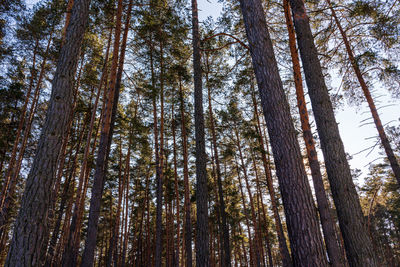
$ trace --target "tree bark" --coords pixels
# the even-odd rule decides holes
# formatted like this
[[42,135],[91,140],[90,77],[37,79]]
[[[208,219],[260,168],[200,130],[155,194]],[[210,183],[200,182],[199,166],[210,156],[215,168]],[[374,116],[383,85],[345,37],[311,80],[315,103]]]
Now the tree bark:
[[[258,208],[259,218],[261,218],[261,212],[263,215],[263,221],[267,250],[268,258],[268,262],[270,267],[273,267],[272,255],[271,250],[271,246],[269,236],[269,232],[268,228],[267,221],[266,213],[263,201],[261,188],[260,181],[258,173],[257,166],[253,150],[252,152],[252,156],[253,166],[255,173],[257,196]],[[259,219],[260,229],[261,232],[261,219]],[[261,209],[260,207],[261,204]]]
[[[116,114],[116,107],[118,103],[119,92],[117,69],[120,70],[118,67],[118,58],[120,42],[121,27],[121,23],[123,4],[123,0],[118,0],[118,3],[116,19],[116,26],[113,49],[113,60],[111,69],[109,89],[109,93],[103,120],[99,146],[94,177],[94,181],[92,189],[92,195],[90,203],[88,227],[84,253],[82,258],[82,262],[81,266],[88,267],[93,267],[94,255],[96,245],[98,225],[98,221],[100,214],[100,205],[103,192],[105,176],[107,169],[107,165],[109,150],[113,133],[113,126]],[[123,53],[121,53],[120,62],[123,61]]]
[[288,32],[289,38],[289,44],[292,62],[297,100],[297,104],[300,116],[302,130],[312,177],[314,185],[315,194],[317,201],[324,238],[330,263],[333,266],[343,266],[344,262],[344,256],[340,250],[335,229],[335,224],[330,211],[330,206],[326,195],[321,172],[314,139],[312,134],[306,102],[304,95],[299,58],[296,47],[296,43],[294,27],[290,12],[289,2],[284,0],[283,4]]
[[[160,108],[160,139],[158,144],[157,114],[155,104],[156,97],[155,93],[153,97],[154,121],[154,130],[156,161],[156,178],[157,182],[156,195],[156,220],[155,261],[156,267],[162,267],[163,236],[162,214],[163,183],[164,173],[163,162],[163,158],[164,150],[163,146],[164,140],[164,102],[163,73],[163,46],[161,41],[160,44]],[[154,71],[152,71],[152,81],[154,81]],[[155,91],[155,83],[152,83],[153,89]],[[158,145],[160,146],[158,150]],[[153,69],[153,63],[152,66]]]
[[13,238],[5,266],[33,266],[43,264],[46,250],[44,242],[49,234],[49,223],[47,217],[48,212],[52,205],[51,200],[51,193],[54,183],[54,178],[56,171],[58,158],[63,138],[66,134],[68,125],[70,120],[69,115],[72,108],[73,92],[73,79],[75,74],[81,46],[87,22],[90,0],[77,0],[72,10],[71,21],[67,29],[66,43],[61,50],[55,74],[52,85],[52,92],[47,113],[46,118],[36,152],[35,158],[26,183],[26,187],[22,199],[20,211],[15,224]]
[[184,107],[184,98],[182,86],[181,77],[179,79],[180,110],[181,118],[181,135],[183,151],[183,164],[184,186],[184,215],[185,217],[184,240],[186,256],[186,267],[192,267],[192,233],[191,214],[190,191],[189,180],[188,157],[188,153],[187,140],[185,116]]
[[[27,141],[29,137],[32,123],[37,107],[41,85],[44,76],[46,63],[49,49],[52,41],[53,31],[50,35],[43,60],[40,69],[39,77],[35,89],[32,102],[29,109],[29,115],[27,119],[21,145],[18,152],[18,158],[17,155],[19,141],[25,121],[26,110],[29,100],[33,83],[33,76],[29,86],[24,105],[22,109],[19,123],[8,168],[5,181],[2,190],[0,208],[0,237],[6,235],[6,230],[10,217],[9,212],[14,203],[15,196],[14,196],[16,187],[18,183],[18,179],[23,157],[24,157]],[[4,250],[5,243],[0,239],[0,250]]]
[[208,210],[208,194],[207,183],[206,162],[204,124],[202,84],[201,56],[200,51],[200,38],[198,18],[197,0],[192,0],[192,32],[193,58],[194,80],[195,131],[196,149],[196,201],[197,205],[196,244],[196,266],[209,267],[209,261]]
[[[0,214],[3,215],[3,207],[11,179],[13,176],[13,172],[16,159],[16,156],[21,135],[25,120],[27,108],[29,103],[30,98],[36,73],[36,58],[38,50],[39,44],[39,39],[36,39],[35,44],[33,51],[32,61],[31,74],[29,85],[26,94],[24,103],[20,112],[20,116],[12,150],[11,153],[5,180],[3,184],[1,197],[0,204],[0,210],[1,210]],[[4,225],[0,223],[0,229]],[[51,43],[51,38],[50,36],[49,43]],[[45,62],[45,59],[42,60]],[[42,68],[44,67],[42,64]]]
[[292,251],[293,261],[294,266],[326,266],[327,264],[317,220],[311,192],[302,160],[299,147],[291,117],[288,103],[283,88],[273,50],[261,2],[260,0],[241,0],[240,3],[243,15],[247,36],[249,40],[251,54],[253,61],[253,65],[258,84],[261,100],[270,138],[273,153],[285,211]]
[[376,257],[375,253],[372,249],[372,243],[369,237],[357,193],[352,178],[349,165],[347,161],[343,144],[339,132],[338,126],[335,119],[332,105],[328,91],[325,82],[318,56],[318,52],[315,45],[304,3],[302,0],[290,0],[293,14],[295,28],[306,81],[320,139],[329,181],[338,216],[340,227],[344,238],[347,255],[350,266],[377,266]]
[[173,144],[173,148],[174,180],[174,186],[175,196],[176,216],[175,214],[176,220],[176,248],[175,246],[176,251],[174,253],[174,265],[179,267],[180,259],[180,253],[179,255],[180,247],[180,237],[181,239],[180,232],[181,227],[180,216],[180,197],[178,187],[177,158],[176,137],[176,124],[174,106],[174,102],[172,102],[172,130]]
[[261,131],[261,126],[260,119],[258,113],[258,106],[255,94],[256,92],[252,93],[252,97],[254,108],[254,112],[256,119],[257,124],[256,129],[258,136],[259,143],[261,147],[261,153],[264,170],[266,178],[267,186],[269,193],[271,201],[271,206],[273,213],[275,224],[277,236],[278,236],[279,250],[281,257],[283,266],[291,266],[292,262],[290,254],[287,246],[286,239],[284,235],[282,224],[278,209],[278,204],[276,199],[276,195],[273,184],[269,161],[267,158],[266,153],[264,146],[264,142],[263,135]]
[[250,262],[250,266],[255,266],[254,259],[254,251],[252,243],[252,238],[250,228],[249,217],[246,211],[247,211],[246,203],[245,199],[245,195],[244,195],[242,182],[240,174],[239,164],[237,161],[236,156],[235,158],[236,172],[237,172],[239,183],[239,187],[241,195],[243,208],[244,212],[247,230],[249,242],[248,241],[249,245]]
[[[46,261],[46,265],[50,267],[54,252],[54,248],[55,248],[59,233],[61,227],[61,223],[63,215],[64,215],[65,209],[68,203],[68,199],[74,196],[68,193],[71,191],[71,186],[70,186],[75,174],[78,155],[84,135],[87,125],[87,121],[90,117],[86,115],[82,122],[82,129],[80,134],[78,140],[76,151],[74,156],[72,160],[72,165],[70,169],[70,173],[64,182],[63,191],[61,195],[61,199],[57,218],[49,245],[49,249]],[[65,142],[69,142],[66,139]]]
[[247,191],[249,197],[251,214],[252,218],[253,227],[255,234],[254,242],[255,246],[256,264],[257,266],[261,266],[262,259],[260,258],[262,257],[261,248],[259,245],[260,235],[260,233],[256,217],[254,202],[252,194],[250,187],[248,176],[246,168],[244,161],[239,135],[236,125],[235,124],[234,134],[235,132],[236,140],[236,144],[238,149],[240,161],[240,165],[242,168],[245,181],[245,183]]

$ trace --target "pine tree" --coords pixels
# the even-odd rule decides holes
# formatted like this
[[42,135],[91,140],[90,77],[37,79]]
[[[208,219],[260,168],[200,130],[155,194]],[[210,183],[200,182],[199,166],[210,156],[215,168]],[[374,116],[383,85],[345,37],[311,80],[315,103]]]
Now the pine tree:
[[196,194],[197,212],[196,235],[196,266],[209,266],[209,250],[208,221],[208,192],[207,185],[206,162],[204,124],[202,82],[201,57],[200,50],[200,38],[198,18],[197,0],[192,0],[192,29],[193,59],[194,81],[195,128],[196,152]]
[[[65,136],[70,119],[68,116],[72,107],[73,89],[73,77],[76,69],[88,15],[90,0],[79,0],[75,2],[71,15],[72,20],[67,29],[66,42],[61,50],[55,75],[52,87],[52,93],[46,119],[36,153],[35,159],[30,171],[26,184],[26,188],[22,200],[20,211],[14,227],[13,239],[7,259],[6,266],[31,265],[40,265],[44,258],[45,248],[43,242],[47,238],[48,232],[48,222],[47,214],[50,207],[52,206],[50,193],[53,186],[57,160],[60,151],[62,138]],[[35,240],[35,242],[28,242],[25,240]]]
[[[261,1],[240,1],[241,8],[244,20],[246,31],[249,41],[254,70],[258,84],[263,110],[269,133],[284,205],[292,251],[293,262],[294,266],[307,265],[323,266],[327,265],[322,244],[322,238],[318,228],[318,224],[315,215],[311,193],[306,176],[293,126],[287,101],[284,93],[266,23]],[[295,214],[302,214],[296,217]]]
[[358,197],[351,175],[350,169],[348,164],[336,121],[334,116],[333,109],[329,94],[324,79],[316,48],[314,44],[313,38],[303,1],[291,0],[290,2],[293,13],[293,18],[301,57],[307,85],[320,139],[326,167],[334,200],[338,215],[339,223],[345,243],[346,253],[350,266],[357,266],[362,265],[375,266],[376,262],[370,239],[367,234],[364,220]]

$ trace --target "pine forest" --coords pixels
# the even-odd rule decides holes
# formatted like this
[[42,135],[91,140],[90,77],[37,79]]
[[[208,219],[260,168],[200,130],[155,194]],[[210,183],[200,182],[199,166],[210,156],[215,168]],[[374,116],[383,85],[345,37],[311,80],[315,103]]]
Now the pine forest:
[[240,267],[307,266],[400,267],[400,0],[0,0],[0,266],[14,267],[35,266],[57,267],[130,266]]

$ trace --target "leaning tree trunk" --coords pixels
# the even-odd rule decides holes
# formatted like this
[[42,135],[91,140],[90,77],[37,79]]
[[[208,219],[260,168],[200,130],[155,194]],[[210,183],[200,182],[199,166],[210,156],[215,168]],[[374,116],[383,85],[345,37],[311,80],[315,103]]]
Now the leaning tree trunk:
[[375,253],[372,248],[372,243],[368,233],[358,197],[352,178],[350,168],[346,158],[344,147],[339,132],[338,126],[335,119],[332,105],[318,57],[318,52],[314,43],[313,37],[303,0],[290,0],[293,14],[295,28],[309,94],[313,110],[320,139],[329,181],[338,216],[340,228],[343,235],[348,259],[350,266],[377,266]]
[[205,267],[209,266],[209,247],[208,224],[208,193],[207,184],[206,161],[205,144],[204,123],[202,85],[201,55],[200,52],[200,37],[198,21],[198,17],[197,0],[192,0],[192,12],[193,58],[194,80],[194,87],[195,129],[196,151],[196,195],[197,211],[196,252],[196,266],[200,266]]
[[249,40],[254,69],[258,84],[261,100],[270,138],[273,153],[285,211],[292,252],[294,266],[326,266],[327,264],[317,220],[311,192],[302,160],[300,150],[292,121],[288,102],[285,95],[280,77],[261,2],[260,0],[241,0],[240,3],[243,15],[247,36]]
[[15,224],[13,238],[5,266],[33,266],[42,264],[46,254],[45,242],[49,233],[49,222],[47,216],[49,209],[53,206],[51,202],[52,190],[54,184],[57,162],[63,138],[66,134],[68,124],[71,119],[69,115],[72,108],[73,94],[73,82],[88,17],[90,0],[77,0],[74,4],[71,16],[71,21],[68,26],[65,45],[62,47],[52,85],[52,92],[46,118],[36,152],[33,164],[27,179],[26,186],[21,203],[20,211]]
[[321,172],[314,139],[312,133],[309,120],[308,112],[304,95],[299,58],[296,46],[295,32],[290,12],[289,2],[284,0],[283,3],[286,21],[289,37],[289,45],[293,67],[294,78],[297,100],[297,104],[300,116],[302,130],[312,177],[314,185],[315,194],[317,201],[324,238],[330,262],[332,266],[342,266],[344,263],[344,257],[339,247],[338,240],[335,229],[335,224],[331,214],[328,199],[326,195]]
[[383,147],[389,161],[394,174],[397,180],[399,187],[400,185],[400,167],[386,134],[376,107],[367,84],[365,81],[357,61],[354,56],[353,50],[348,39],[345,31],[342,26],[330,1],[331,0],[326,0],[328,4],[334,19],[342,36],[343,41],[345,45],[346,51],[361,88],[367,101],[369,107],[376,127]]

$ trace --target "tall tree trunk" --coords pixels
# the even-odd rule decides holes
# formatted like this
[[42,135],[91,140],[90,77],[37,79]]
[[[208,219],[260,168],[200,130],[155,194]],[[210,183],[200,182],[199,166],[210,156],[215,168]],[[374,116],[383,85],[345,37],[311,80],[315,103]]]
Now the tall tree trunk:
[[211,91],[209,83],[208,74],[210,70],[209,69],[208,56],[206,56],[206,66],[207,70],[206,75],[206,80],[208,92],[208,108],[210,120],[210,126],[211,130],[215,161],[216,165],[216,170],[217,182],[219,201],[220,212],[222,221],[222,227],[223,238],[222,243],[224,252],[223,265],[227,267],[231,265],[231,257],[230,244],[229,231],[226,218],[227,216],[225,208],[225,203],[223,193],[222,181],[221,174],[220,165],[217,146],[215,126],[211,97]]
[[399,187],[400,185],[400,167],[386,134],[376,107],[367,84],[365,81],[357,61],[354,56],[354,53],[349,40],[348,39],[346,33],[341,24],[332,5],[330,0],[326,0],[328,4],[331,11],[333,17],[342,37],[349,59],[357,78],[361,88],[367,101],[369,107],[377,130],[383,147],[389,161],[394,174],[397,180]]
[[69,114],[72,108],[73,92],[73,77],[75,73],[88,17],[90,0],[77,0],[74,5],[71,16],[71,22],[67,29],[66,43],[61,50],[57,66],[52,85],[52,92],[46,118],[36,152],[33,164],[27,179],[26,185],[21,204],[20,211],[15,224],[13,238],[5,266],[31,266],[43,264],[46,250],[45,245],[43,241],[47,241],[47,236],[49,233],[49,224],[47,217],[48,212],[52,205],[51,200],[51,192],[53,187],[58,158],[63,138],[66,134],[70,118],[64,114]]
[[[61,258],[62,252],[68,237],[70,230],[70,219],[72,215],[72,210],[73,200],[72,193],[70,193],[71,195],[70,199],[69,197],[68,199],[67,206],[65,210],[65,216],[63,222],[61,233],[61,235],[56,246],[52,264],[51,266],[60,266],[61,264]],[[71,190],[75,187],[75,181],[72,181]]]
[[208,217],[208,195],[207,184],[206,161],[205,144],[204,123],[202,85],[201,55],[200,52],[200,38],[198,18],[197,0],[192,0],[192,14],[193,58],[194,80],[195,131],[196,149],[196,201],[197,205],[196,244],[196,266],[209,266]]
[[[128,219],[129,207],[130,179],[130,169],[128,169],[128,173],[127,177],[125,195],[125,208],[124,219],[125,223],[124,228],[123,243],[121,256],[120,261],[120,266],[124,267],[126,262],[126,253],[128,245],[128,240],[129,236],[128,229],[130,229],[130,225],[128,226]],[[129,153],[131,146],[132,136],[128,135]],[[135,109],[134,121],[135,120],[136,120],[138,104],[136,104]],[[142,210],[141,220],[141,224],[142,225],[144,212]],[[130,168],[130,162],[128,162],[127,168]],[[142,226],[141,226],[140,227],[140,234],[142,231]],[[139,236],[139,239],[141,243],[141,236]],[[131,225],[131,221],[129,221],[129,225],[130,223]],[[133,204],[132,207],[134,207]]]
[[[243,238],[241,238],[241,245],[243,254],[244,262],[246,267],[248,266],[248,260],[247,251],[245,247]],[[242,229],[240,225],[239,226],[239,233],[242,237]]]
[[174,253],[175,262],[175,266],[180,266],[180,253],[179,255],[180,247],[180,229],[181,224],[180,219],[180,199],[178,187],[177,158],[176,137],[176,124],[174,108],[174,102],[172,102],[172,126],[173,148],[173,153],[174,175],[174,184],[175,196],[176,216],[175,214],[176,220],[176,250]]
[[344,256],[340,250],[336,233],[334,221],[330,212],[330,206],[326,195],[321,172],[314,139],[312,133],[309,120],[308,112],[304,95],[299,58],[296,47],[296,43],[294,27],[290,12],[289,2],[284,0],[283,4],[285,15],[289,38],[289,45],[293,67],[294,78],[297,100],[297,104],[299,111],[304,140],[314,186],[323,233],[330,262],[332,266],[343,266],[344,262]]
[[192,267],[192,234],[191,213],[190,190],[189,179],[188,158],[188,154],[186,126],[186,122],[184,108],[184,97],[183,93],[181,77],[179,77],[179,92],[180,104],[181,126],[181,135],[183,151],[183,164],[184,186],[184,214],[185,220],[184,235],[184,241],[186,256],[186,267]]
[[145,262],[145,266],[150,266],[151,258],[151,253],[150,230],[150,198],[149,193],[150,195],[150,188],[149,190],[150,184],[150,172],[149,169],[146,178],[146,191],[145,195],[146,209],[146,251]]
[[[39,39],[36,39],[35,44],[33,51],[31,72],[30,73],[31,75],[29,84],[27,89],[24,103],[21,109],[20,114],[18,125],[14,141],[13,147],[12,149],[4,183],[3,184],[1,197],[0,201],[0,205],[1,215],[3,214],[3,207],[11,179],[13,175],[14,166],[16,161],[16,156],[21,135],[25,121],[26,113],[30,98],[33,86],[34,81],[36,77],[36,58],[38,51],[39,43]],[[4,225],[0,223],[0,229]],[[52,38],[50,36],[49,43],[50,43]]]
[[[222,245],[223,241],[223,235],[221,217],[220,211],[220,207],[218,193],[218,189],[215,164],[215,159],[213,149],[213,144],[211,142],[211,152],[212,172],[213,182],[214,182],[212,186],[212,193],[214,190],[215,198],[215,211],[217,219],[217,224],[216,222],[215,230],[218,235],[217,237],[218,243],[218,261],[219,265],[221,265],[223,260],[224,260],[224,246]],[[209,199],[209,205],[211,205],[211,199]],[[211,248],[210,249],[212,252]]]
[[[255,173],[257,196],[258,208],[259,218],[261,218],[261,212],[262,212],[263,216],[263,221],[265,236],[267,251],[269,262],[269,266],[273,267],[272,257],[270,241],[266,214],[263,201],[261,187],[258,173],[257,166],[253,150],[252,152],[252,156],[253,166]],[[261,225],[261,220],[262,219],[258,219],[260,220],[259,224]],[[261,209],[260,207],[261,204]]]
[[[116,217],[114,221],[114,227],[111,240],[110,239],[110,244],[107,258],[106,262],[107,266],[117,265],[117,252],[118,240],[120,225],[120,221],[122,205],[123,193],[125,189],[126,182],[128,178],[129,174],[130,159],[131,153],[131,147],[132,146],[128,145],[128,151],[125,162],[125,167],[123,179],[120,179],[119,184],[119,189],[117,209]],[[122,153],[121,144],[120,146],[120,153]],[[119,166],[122,167],[122,161]]]
[[250,187],[249,181],[245,164],[242,152],[238,130],[237,131],[236,125],[234,131],[236,138],[236,142],[239,154],[240,161],[240,165],[242,168],[244,176],[247,192],[249,197],[252,220],[255,236],[254,240],[255,248],[256,262],[257,266],[261,266],[262,258],[261,247],[259,246],[260,234],[256,217],[254,202],[252,194]]
[[[6,234],[5,230],[10,218],[9,212],[14,202],[15,196],[14,196],[16,187],[18,183],[18,179],[23,158],[24,158],[26,146],[31,131],[31,127],[36,110],[42,81],[44,76],[46,63],[50,46],[52,41],[53,31],[49,38],[42,63],[40,69],[39,77],[35,88],[32,102],[29,109],[29,115],[26,121],[25,129],[23,134],[23,138],[18,153],[18,157],[16,156],[20,137],[25,120],[26,111],[26,107],[28,104],[33,84],[32,80],[26,96],[26,100],[23,107],[14,144],[8,168],[4,185],[3,185],[0,203],[0,237]],[[0,240],[0,250],[4,250],[5,243]]]
[[[89,129],[88,133],[83,157],[83,161],[78,181],[77,193],[75,201],[69,236],[64,250],[63,257],[69,257],[72,259],[63,259],[63,262],[75,262],[77,248],[80,241],[81,217],[82,219],[83,214],[89,175],[91,169],[88,165],[89,159],[89,155],[94,153],[97,139],[99,126],[101,122],[101,118],[98,125],[94,131],[94,126],[96,119],[96,113],[98,104],[102,90],[103,84],[104,84],[106,88],[108,77],[108,68],[107,68],[112,35],[112,27],[109,32],[108,40],[102,72],[98,86],[98,90],[92,110]],[[91,147],[91,142],[93,130],[95,134],[93,144]],[[106,97],[106,92],[104,92],[104,104]],[[105,111],[103,106],[102,113]],[[102,118],[103,114],[99,117]]]
[[240,174],[239,164],[237,161],[236,156],[235,158],[235,162],[236,170],[238,177],[239,183],[239,187],[241,195],[243,208],[245,214],[245,218],[248,236],[249,241],[250,265],[251,266],[255,266],[254,253],[253,254],[254,251],[252,243],[252,238],[250,228],[249,217],[247,213],[247,207],[245,199],[245,195],[244,195],[242,182]]
[[372,249],[372,243],[369,237],[357,193],[352,178],[349,165],[347,161],[343,144],[339,132],[330,98],[325,82],[318,56],[318,52],[315,45],[304,3],[302,0],[290,0],[293,14],[295,28],[306,81],[320,139],[329,181],[338,216],[340,227],[344,238],[347,255],[350,266],[377,266],[375,253]]
[[102,127],[94,177],[94,181],[92,189],[92,195],[90,203],[88,227],[84,253],[82,258],[82,262],[81,266],[88,267],[93,267],[94,256],[96,245],[98,226],[98,221],[100,214],[100,205],[103,192],[105,176],[107,169],[107,163],[110,145],[113,133],[113,126],[116,114],[116,107],[118,104],[119,90],[117,70],[123,72],[117,65],[123,65],[123,54],[121,50],[120,64],[118,64],[118,58],[120,42],[121,28],[121,23],[123,4],[123,0],[118,0],[118,3],[116,19],[116,26],[113,49],[113,59],[111,69],[108,100],[106,106],[106,111],[103,118]]
[[[72,160],[72,165],[70,168],[70,173],[64,182],[63,191],[61,195],[61,199],[58,213],[56,222],[55,222],[51,240],[50,239],[49,249],[46,261],[46,266],[50,266],[54,254],[54,250],[58,237],[61,226],[61,221],[68,203],[69,198],[74,196],[67,192],[71,191],[71,183],[75,175],[76,167],[78,156],[83,139],[86,129],[89,117],[89,112],[85,117],[82,122],[82,129],[79,135],[76,151],[74,156]],[[69,140],[65,140],[66,143]]]
[[291,266],[292,262],[284,234],[281,220],[278,209],[278,204],[276,199],[276,195],[273,184],[269,161],[267,158],[266,153],[264,146],[264,142],[263,135],[261,130],[261,126],[260,119],[258,113],[258,106],[254,90],[253,89],[252,97],[254,108],[254,112],[256,119],[257,124],[256,129],[258,136],[259,143],[261,147],[261,153],[264,170],[266,178],[267,186],[269,193],[271,201],[271,206],[273,213],[277,235],[278,237],[279,249],[282,261],[283,266]]
[[250,45],[250,50],[253,61],[253,65],[258,84],[261,100],[270,138],[286,216],[292,251],[293,261],[294,266],[306,265],[313,266],[326,266],[327,264],[317,220],[311,192],[302,160],[299,147],[291,117],[288,102],[285,95],[280,77],[261,2],[260,0],[240,0],[247,35]]
[[[156,164],[157,173],[156,178],[157,182],[156,193],[156,220],[155,261],[156,267],[162,267],[163,236],[162,221],[162,210],[163,180],[164,173],[163,168],[163,158],[164,150],[163,152],[164,134],[164,101],[163,92],[164,88],[163,83],[163,70],[164,72],[163,63],[163,45],[160,41],[160,72],[161,70],[160,79],[160,143],[160,147],[158,150],[158,142],[157,115],[155,103],[156,95],[153,96],[154,121],[154,134],[155,142]],[[154,81],[154,72],[152,69],[152,81]],[[155,90],[155,83],[153,83],[153,90]],[[153,70],[153,63],[152,68]]]

